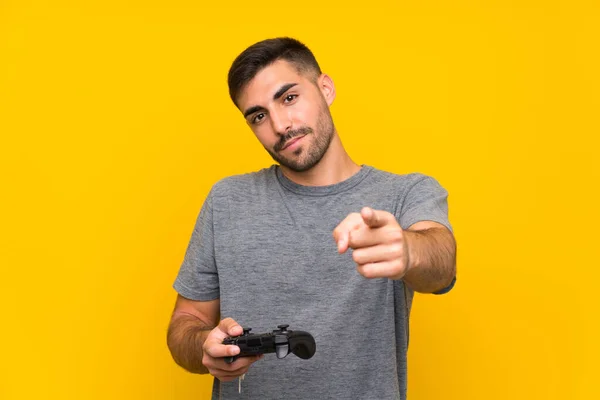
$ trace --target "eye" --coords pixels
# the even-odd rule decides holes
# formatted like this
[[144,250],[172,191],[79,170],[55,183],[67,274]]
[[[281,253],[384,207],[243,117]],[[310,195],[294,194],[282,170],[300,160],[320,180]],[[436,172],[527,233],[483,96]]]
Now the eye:
[[264,118],[265,114],[263,113],[259,113],[252,119],[252,123],[256,124],[257,123],[261,121]]
[[288,102],[288,103],[292,101],[299,96],[295,94],[289,94],[285,97],[284,102]]

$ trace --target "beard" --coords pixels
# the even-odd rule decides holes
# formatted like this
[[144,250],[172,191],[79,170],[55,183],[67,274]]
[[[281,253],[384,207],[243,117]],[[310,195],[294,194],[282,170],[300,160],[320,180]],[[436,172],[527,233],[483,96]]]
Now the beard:
[[[295,172],[304,172],[312,168],[319,163],[329,147],[335,131],[331,115],[328,108],[326,106],[321,109],[316,127],[316,131],[307,126],[288,131],[287,135],[282,135],[280,139],[275,145],[272,150],[266,149],[267,151],[275,161]],[[293,153],[293,156],[284,156],[280,152],[284,145],[295,137],[304,135],[307,137],[313,136],[312,143],[300,145]]]

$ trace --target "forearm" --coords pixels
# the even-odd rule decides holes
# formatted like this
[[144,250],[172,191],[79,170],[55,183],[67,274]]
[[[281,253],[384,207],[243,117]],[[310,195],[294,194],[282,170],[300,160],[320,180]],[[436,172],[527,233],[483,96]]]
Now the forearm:
[[208,326],[195,316],[190,314],[182,314],[174,315],[169,326],[167,337],[167,343],[173,358],[176,363],[188,371],[194,373],[203,374],[208,373],[208,370],[202,363],[203,352],[202,347],[209,333],[214,327]]
[[427,293],[432,293],[440,290],[448,286],[454,277],[456,272],[456,243],[451,233],[443,228],[432,228],[417,231],[407,230],[403,231],[406,242],[408,251],[408,269],[403,279],[411,288],[418,292]]

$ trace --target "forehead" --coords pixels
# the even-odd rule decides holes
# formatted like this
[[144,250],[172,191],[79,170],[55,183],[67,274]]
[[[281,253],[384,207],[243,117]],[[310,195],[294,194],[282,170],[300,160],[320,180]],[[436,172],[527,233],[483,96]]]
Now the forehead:
[[290,83],[296,83],[300,85],[307,82],[307,78],[298,72],[295,66],[284,60],[278,60],[258,72],[255,76],[242,90],[239,97],[239,104],[242,109],[249,106],[260,104],[264,104],[272,100],[273,96],[281,86]]

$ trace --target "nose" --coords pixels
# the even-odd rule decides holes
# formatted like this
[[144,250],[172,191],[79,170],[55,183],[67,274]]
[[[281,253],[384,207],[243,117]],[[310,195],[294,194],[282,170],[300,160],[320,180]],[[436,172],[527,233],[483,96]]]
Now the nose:
[[270,113],[270,117],[272,127],[275,132],[280,135],[285,135],[292,127],[292,122],[289,113],[285,110],[275,110]]

